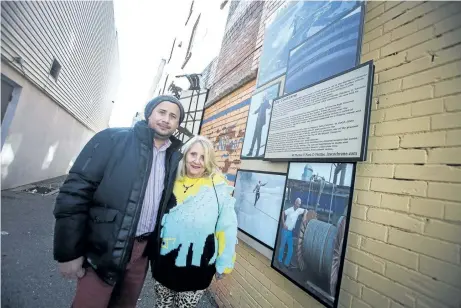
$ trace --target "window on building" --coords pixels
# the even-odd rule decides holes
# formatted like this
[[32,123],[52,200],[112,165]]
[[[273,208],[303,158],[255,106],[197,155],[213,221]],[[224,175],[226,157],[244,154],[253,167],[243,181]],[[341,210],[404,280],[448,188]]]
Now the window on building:
[[190,20],[191,14],[192,16],[194,2],[193,0],[191,3],[191,5],[188,17],[187,18],[185,25],[187,25],[189,20]]
[[164,94],[166,87],[169,76],[168,74],[165,79],[164,86],[163,87],[162,94]]
[[61,68],[61,66],[59,62],[55,59],[54,58],[49,74],[57,81]]
[[12,100],[14,87],[10,84],[3,80],[3,78],[2,77],[1,84],[1,121],[3,124],[3,119],[6,112],[9,104]]
[[191,36],[189,42],[188,49],[187,47],[186,57],[181,69],[185,69],[184,68],[191,57],[192,53],[191,52],[192,49],[195,36],[197,27],[201,16],[201,14],[200,13],[195,23],[191,32]]
[[172,43],[172,47],[170,53],[169,59],[168,59],[167,63],[169,63],[172,57],[175,45],[176,39],[175,37],[173,44]]

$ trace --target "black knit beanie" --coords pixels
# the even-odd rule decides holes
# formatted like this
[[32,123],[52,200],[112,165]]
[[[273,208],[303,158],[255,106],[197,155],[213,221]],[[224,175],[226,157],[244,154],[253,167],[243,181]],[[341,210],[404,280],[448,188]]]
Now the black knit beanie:
[[161,95],[149,101],[145,108],[145,118],[147,122],[154,108],[161,103],[167,101],[175,104],[179,107],[180,113],[179,120],[179,124],[181,124],[184,119],[185,115],[185,112],[183,107],[180,101],[174,97],[172,96],[165,95]]

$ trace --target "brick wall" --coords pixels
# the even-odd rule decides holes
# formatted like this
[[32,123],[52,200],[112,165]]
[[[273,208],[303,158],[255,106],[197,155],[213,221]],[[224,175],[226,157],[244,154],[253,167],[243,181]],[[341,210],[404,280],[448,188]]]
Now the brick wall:
[[200,79],[201,85],[200,85],[202,89],[208,89],[211,87],[215,73],[216,73],[217,63],[217,57],[211,61],[206,68],[202,71]]
[[233,91],[242,86],[242,81],[247,82],[249,77],[254,78],[255,72],[253,66],[253,56],[257,39],[264,2],[260,1],[242,1],[238,2],[231,2],[230,14],[226,28],[220,53],[217,60],[217,67],[209,94],[209,102],[214,102]]
[[241,163],[240,159],[249,108],[249,100],[255,87],[255,81],[253,80],[235,91],[226,96],[205,110],[203,122],[200,132],[200,134],[209,138],[214,142],[217,159],[218,164],[229,180],[232,182]]
[[[418,308],[461,307],[461,2],[378,2],[374,1],[367,4],[362,53],[362,61],[375,60],[376,69],[373,108],[367,162],[358,164],[348,244],[340,294],[340,307],[368,308],[373,307],[393,308],[408,307]],[[213,283],[211,289],[220,307],[323,307],[269,267],[271,261],[240,240],[235,271],[225,280]],[[261,22],[254,55],[253,68],[257,65],[264,30]],[[279,3],[267,2],[264,9],[263,20],[269,17]],[[224,99],[221,108],[226,108]]]
[[461,167],[461,94],[461,2],[371,2],[367,5],[362,52],[362,62],[374,59],[376,68],[373,111],[371,115],[371,129],[368,161],[357,166],[356,187],[340,302],[342,307],[460,307],[461,303]]

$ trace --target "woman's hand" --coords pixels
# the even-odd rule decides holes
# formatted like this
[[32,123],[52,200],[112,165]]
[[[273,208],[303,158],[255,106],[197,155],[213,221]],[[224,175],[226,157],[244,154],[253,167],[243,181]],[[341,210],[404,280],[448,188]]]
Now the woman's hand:
[[216,273],[215,276],[217,281],[222,280],[224,277],[225,279],[226,274],[223,273],[223,274]]

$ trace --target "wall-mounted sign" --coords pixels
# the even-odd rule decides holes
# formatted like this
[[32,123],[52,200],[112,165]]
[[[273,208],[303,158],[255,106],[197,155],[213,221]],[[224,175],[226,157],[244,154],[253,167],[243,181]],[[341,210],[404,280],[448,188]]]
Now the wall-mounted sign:
[[371,61],[362,65],[292,94],[280,98],[274,101],[269,128],[265,156],[265,160],[282,161],[361,161],[366,160],[366,153],[373,82],[373,65]]

